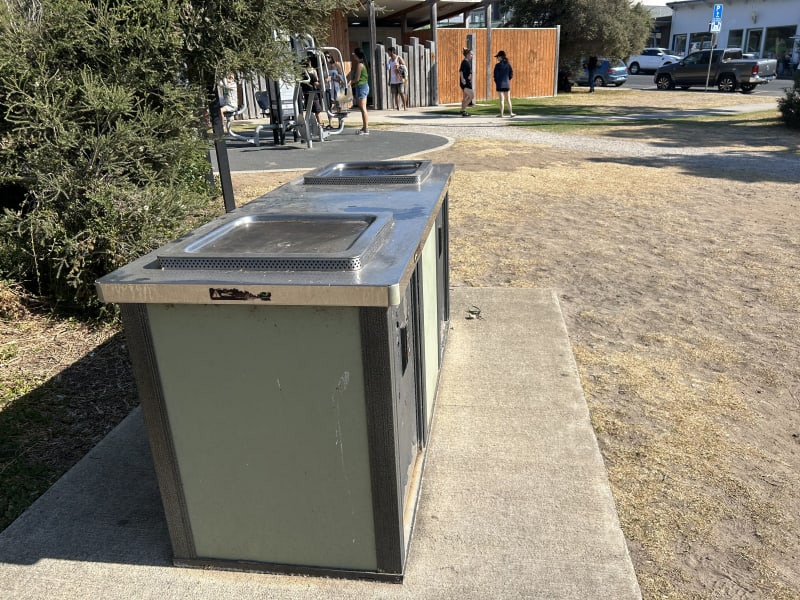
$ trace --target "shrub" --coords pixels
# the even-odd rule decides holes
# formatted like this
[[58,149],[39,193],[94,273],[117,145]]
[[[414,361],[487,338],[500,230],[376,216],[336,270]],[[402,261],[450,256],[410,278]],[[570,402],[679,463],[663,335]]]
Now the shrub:
[[221,71],[274,73],[287,76],[298,69],[296,57],[280,32],[290,24],[296,31],[324,37],[330,33],[330,16],[336,9],[346,12],[359,4],[354,0],[260,0],[110,0],[9,0],[0,3],[0,210],[0,278],[12,278],[65,307],[99,309],[92,286],[95,279],[194,226],[191,217],[209,207],[207,144],[199,132],[201,107],[214,103],[216,80]]
[[0,4],[0,158],[0,190],[4,211],[0,218],[0,275],[22,283],[35,293],[51,297],[59,306],[94,312],[99,309],[93,282],[99,277],[171,239],[188,226],[191,216],[207,208],[214,191],[208,183],[207,142],[199,132],[198,108],[203,102],[203,93],[179,80],[181,38],[169,24],[177,18],[173,4],[152,0],[91,3],[71,0],[44,0],[39,22],[11,13],[7,3]]
[[794,129],[800,129],[800,71],[796,71],[794,75],[794,87],[787,89],[785,97],[778,100],[778,106],[784,121],[788,126]]

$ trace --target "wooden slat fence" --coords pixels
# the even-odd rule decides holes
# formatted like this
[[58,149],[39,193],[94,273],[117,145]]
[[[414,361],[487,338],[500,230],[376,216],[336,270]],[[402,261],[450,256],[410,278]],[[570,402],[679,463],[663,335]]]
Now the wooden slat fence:
[[[409,68],[409,79],[406,88],[409,106],[426,106],[457,103],[461,101],[461,91],[458,84],[458,71],[468,36],[474,40],[474,86],[477,100],[498,98],[490,75],[497,60],[492,57],[501,49],[505,51],[514,69],[514,77],[511,84],[512,97],[537,97],[554,95],[558,57],[559,30],[555,28],[529,29],[492,29],[491,34],[491,54],[487,53],[487,29],[445,28],[437,30],[437,44],[428,41],[429,32],[421,31],[418,37],[409,37],[407,44],[399,45],[395,38],[386,38],[386,44],[378,44],[371,62],[374,69],[371,92],[373,109],[388,110],[392,105],[389,90],[386,66],[388,59],[386,48],[396,46]],[[344,74],[348,73],[351,66],[349,60],[352,47],[346,37],[346,21],[334,20],[332,24],[331,39],[321,45],[338,47],[342,53]],[[261,118],[261,112],[255,100],[255,92],[266,89],[266,80],[263,76],[243,81],[243,91],[248,106],[241,117],[247,119]],[[438,79],[433,78],[434,65]]]
[[385,45],[378,43],[375,54],[375,87],[372,91],[374,108],[381,110],[387,110],[394,107],[390,93],[387,67],[389,59],[387,49],[393,46],[398,48],[398,52],[408,67],[408,81],[406,85],[406,94],[409,107],[422,106],[429,106],[433,104],[433,79],[431,75],[435,53],[433,44],[428,42],[423,46],[418,38],[412,37],[409,44],[401,47],[397,43],[395,39],[390,37]]
[[[473,34],[475,39],[473,73],[476,100],[498,98],[490,74],[497,60],[492,57],[500,50],[504,50],[514,70],[514,77],[511,83],[511,96],[519,97],[554,96],[558,48],[558,29],[493,29],[491,33],[491,54],[487,56],[487,29],[448,28],[437,30],[439,95],[439,102],[443,104],[461,102],[461,91],[459,85],[459,67],[463,58],[462,50],[466,45],[467,36]],[[486,92],[487,79],[490,86],[488,96]]]

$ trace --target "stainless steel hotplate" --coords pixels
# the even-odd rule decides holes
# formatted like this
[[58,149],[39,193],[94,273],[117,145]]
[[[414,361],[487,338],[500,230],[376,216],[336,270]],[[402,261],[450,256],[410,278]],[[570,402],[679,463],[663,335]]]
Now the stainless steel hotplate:
[[432,163],[428,160],[396,160],[380,162],[350,162],[334,163],[316,170],[304,176],[304,183],[312,185],[365,185],[418,184],[423,182],[430,174]]
[[338,213],[334,214],[258,214],[239,217],[208,232],[184,241],[171,249],[158,254],[159,263],[163,269],[288,270],[359,270],[372,253],[382,244],[393,223],[391,213],[363,214]]

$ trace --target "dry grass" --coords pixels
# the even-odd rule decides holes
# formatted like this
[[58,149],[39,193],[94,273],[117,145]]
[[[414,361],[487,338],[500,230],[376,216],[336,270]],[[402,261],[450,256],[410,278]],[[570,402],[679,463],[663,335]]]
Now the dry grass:
[[[800,213],[800,193],[793,177],[780,182],[757,176],[746,182],[719,168],[713,173],[690,171],[681,166],[634,166],[587,155],[523,144],[466,139],[428,158],[457,164],[451,192],[451,279],[454,285],[540,287],[558,289],[592,415],[639,580],[646,598],[752,597],[784,599],[800,597],[797,530],[800,526],[800,350],[793,340],[800,339],[800,288],[797,284]],[[253,196],[270,188],[270,175],[259,175]],[[727,140],[727,146],[744,144],[739,137]],[[622,184],[598,186],[598,180]],[[300,173],[280,175],[289,180]]]
[[[451,194],[452,280],[455,285],[546,287],[559,290],[583,383],[641,585],[646,598],[740,597],[795,598],[800,595],[797,530],[800,525],[799,415],[800,352],[794,340],[800,338],[800,288],[797,284],[800,194],[794,181],[729,182],[707,174],[686,174],[676,167],[638,167],[604,162],[596,157],[510,144],[489,148],[489,155],[502,158],[503,173],[474,158],[478,141],[467,140],[432,158],[456,162],[458,169]],[[630,185],[597,186],[599,180]]]

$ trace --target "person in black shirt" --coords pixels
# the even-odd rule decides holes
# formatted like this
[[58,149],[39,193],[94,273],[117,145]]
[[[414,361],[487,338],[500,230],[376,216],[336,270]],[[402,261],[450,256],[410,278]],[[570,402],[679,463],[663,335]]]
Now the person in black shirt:
[[304,107],[308,104],[310,97],[312,104],[312,111],[321,129],[323,125],[321,118],[321,113],[322,109],[320,101],[321,84],[316,69],[318,65],[315,57],[311,56],[303,63],[304,70],[300,84],[303,95]]
[[594,74],[597,68],[598,64],[598,59],[594,56],[590,56],[586,65],[588,75],[589,87],[589,92],[592,93],[596,90],[595,89]]
[[462,52],[464,58],[461,63],[459,71],[459,84],[462,91],[461,113],[462,117],[467,117],[472,116],[466,110],[467,106],[471,103],[474,97],[471,60],[473,53],[470,49],[464,48]]
[[510,94],[510,82],[513,77],[513,70],[508,60],[504,51],[501,49],[495,57],[499,60],[495,66],[493,72],[493,76],[500,101],[500,113],[498,116],[503,118],[505,110],[505,104],[507,101],[509,112],[509,116],[514,117],[512,102]]

